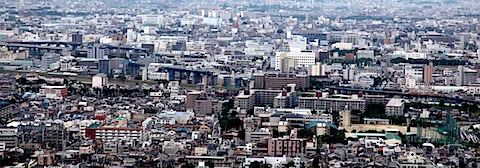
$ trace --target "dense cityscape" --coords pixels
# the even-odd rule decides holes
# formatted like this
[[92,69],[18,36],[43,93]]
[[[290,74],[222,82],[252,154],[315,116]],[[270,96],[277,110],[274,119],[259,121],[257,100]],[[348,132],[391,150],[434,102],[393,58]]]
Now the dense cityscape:
[[480,37],[480,3],[476,0],[249,0],[242,1],[208,0],[0,0],[0,168],[76,168],[99,167],[198,168],[426,168],[449,168],[480,167]]

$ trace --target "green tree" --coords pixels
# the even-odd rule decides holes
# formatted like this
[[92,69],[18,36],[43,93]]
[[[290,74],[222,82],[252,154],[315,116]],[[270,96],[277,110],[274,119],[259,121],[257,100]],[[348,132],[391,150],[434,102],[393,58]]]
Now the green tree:
[[318,157],[315,157],[312,162],[312,168],[320,168],[319,164],[320,164]]
[[195,168],[195,167],[192,163],[186,162],[184,162],[181,167],[182,168]]
[[215,164],[210,160],[209,160],[204,164],[209,168],[214,168],[215,166]]
[[255,161],[251,163],[250,164],[250,168],[264,168],[264,164],[261,162]]
[[445,107],[445,101],[442,97],[439,101],[439,105],[443,107],[444,105]]
[[285,165],[286,168],[294,167],[295,165],[293,161],[291,161],[286,164]]

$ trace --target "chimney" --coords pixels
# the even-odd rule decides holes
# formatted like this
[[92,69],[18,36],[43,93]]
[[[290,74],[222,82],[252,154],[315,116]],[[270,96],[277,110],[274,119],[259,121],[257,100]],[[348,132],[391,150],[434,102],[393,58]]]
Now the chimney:
[[316,92],[315,95],[315,97],[319,98],[317,97],[322,97],[322,92]]
[[361,98],[363,97],[363,93],[361,92],[362,91],[358,92],[358,97]]

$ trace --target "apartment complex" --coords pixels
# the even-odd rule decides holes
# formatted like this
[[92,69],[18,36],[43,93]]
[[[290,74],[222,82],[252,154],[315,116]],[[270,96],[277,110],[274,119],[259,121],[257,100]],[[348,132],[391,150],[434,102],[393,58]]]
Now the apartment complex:
[[298,99],[297,103],[299,108],[304,108],[324,111],[325,110],[333,111],[352,110],[356,110],[365,111],[366,104],[366,100],[356,97],[343,98],[321,97],[298,97]]
[[269,156],[282,156],[293,157],[302,155],[305,151],[306,144],[306,140],[302,139],[289,138],[283,137],[285,138],[273,138],[268,140],[268,149],[267,147],[268,152],[267,152]]

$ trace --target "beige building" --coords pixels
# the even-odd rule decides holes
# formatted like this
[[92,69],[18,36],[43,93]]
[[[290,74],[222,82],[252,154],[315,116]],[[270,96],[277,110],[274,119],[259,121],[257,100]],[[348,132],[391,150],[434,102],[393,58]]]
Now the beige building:
[[273,139],[269,139],[267,144],[268,144],[267,154],[270,156],[284,156],[291,157],[300,156],[305,153],[306,145],[306,140],[302,139],[284,138],[271,138]]
[[281,90],[244,90],[239,93],[235,98],[235,107],[239,107],[248,111],[259,105],[266,106],[271,106],[277,108],[292,108],[296,106],[296,97],[295,92],[288,92]]
[[216,113],[220,113],[220,112],[222,109],[222,104],[217,101],[219,100],[215,100],[211,98],[205,96],[205,94],[200,95],[202,96],[197,97],[197,98],[195,101],[193,111],[194,111],[196,116],[202,116],[211,115]]
[[366,100],[364,99],[351,97],[347,98],[341,98],[319,97],[298,97],[297,99],[297,103],[299,108],[304,108],[324,111],[325,110],[339,111],[346,110],[356,110],[365,111],[366,104]]
[[387,116],[400,116],[404,114],[405,99],[392,98],[386,105],[385,107],[385,111]]
[[426,83],[432,83],[433,81],[433,77],[432,77],[434,69],[433,67],[433,63],[431,62],[429,62],[429,64],[424,66],[423,69],[423,81]]

